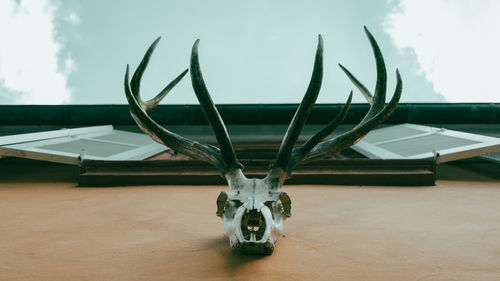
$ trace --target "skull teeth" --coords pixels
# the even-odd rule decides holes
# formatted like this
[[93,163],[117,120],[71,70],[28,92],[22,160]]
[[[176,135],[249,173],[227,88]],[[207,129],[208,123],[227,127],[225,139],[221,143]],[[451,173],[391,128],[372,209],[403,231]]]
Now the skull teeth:
[[248,231],[252,231],[255,232],[259,230],[259,226],[249,226],[251,225],[247,226]]

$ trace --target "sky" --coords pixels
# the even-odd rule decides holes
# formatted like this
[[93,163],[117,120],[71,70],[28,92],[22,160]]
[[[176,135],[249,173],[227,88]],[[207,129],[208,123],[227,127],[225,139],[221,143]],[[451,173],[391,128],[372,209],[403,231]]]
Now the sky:
[[[145,99],[152,97],[188,66],[192,44],[200,38],[199,59],[205,81],[215,103],[222,104],[253,103],[299,103],[307,88],[312,70],[318,33],[324,38],[324,69],[323,84],[318,103],[344,103],[350,90],[354,90],[354,103],[366,102],[337,66],[340,62],[370,89],[374,89],[376,75],[373,55],[363,30],[365,24],[377,40],[384,56],[388,72],[388,96],[392,95],[395,84],[395,68],[400,70],[404,85],[402,102],[500,102],[500,97],[494,84],[500,59],[500,16],[500,0],[352,0],[266,1],[214,0],[210,1],[180,0],[109,1],[87,0],[0,0],[0,104],[126,104],[123,88],[123,80],[126,64],[135,69],[148,47],[158,36],[163,36],[142,79],[141,92]],[[166,97],[162,104],[198,104],[188,75]]]

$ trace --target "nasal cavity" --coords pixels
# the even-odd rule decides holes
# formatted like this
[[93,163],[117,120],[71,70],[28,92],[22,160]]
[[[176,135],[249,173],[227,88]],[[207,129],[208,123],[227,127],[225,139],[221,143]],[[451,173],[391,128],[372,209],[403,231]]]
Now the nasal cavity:
[[266,224],[265,219],[262,213],[255,209],[247,210],[244,214],[241,221],[241,227],[242,233],[245,239],[248,240],[254,235],[256,240],[260,240],[262,238],[266,228]]

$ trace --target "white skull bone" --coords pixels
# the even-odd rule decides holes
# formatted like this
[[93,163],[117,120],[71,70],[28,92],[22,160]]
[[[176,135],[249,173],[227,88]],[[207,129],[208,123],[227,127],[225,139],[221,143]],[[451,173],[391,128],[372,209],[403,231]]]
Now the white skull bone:
[[228,236],[231,248],[240,250],[246,253],[272,254],[278,238],[281,234],[284,220],[291,216],[290,210],[291,204],[290,199],[286,193],[280,191],[280,188],[283,183],[284,179],[283,175],[284,171],[274,170],[262,179],[253,178],[248,180],[239,168],[230,172],[225,174],[226,179],[230,186],[230,190],[222,191],[217,199],[217,215],[221,217],[223,221],[226,234]]

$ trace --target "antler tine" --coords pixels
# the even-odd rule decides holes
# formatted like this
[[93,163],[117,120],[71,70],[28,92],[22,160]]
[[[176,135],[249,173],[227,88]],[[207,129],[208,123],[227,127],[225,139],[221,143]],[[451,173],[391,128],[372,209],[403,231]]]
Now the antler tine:
[[188,70],[188,68],[179,75],[161,91],[155,97],[148,101],[143,101],[140,96],[140,85],[143,74],[145,70],[156,47],[161,39],[159,36],[151,45],[146,52],[144,56],[136,70],[133,75],[132,79],[130,83],[131,89],[132,94],[141,107],[146,111],[151,109],[158,105],[159,103],[178,82],[184,77]]
[[384,60],[382,54],[378,45],[374,37],[369,31],[365,25],[364,28],[365,32],[368,38],[373,51],[376,62],[376,72],[377,74],[376,85],[372,103],[370,109],[364,119],[367,119],[376,114],[384,107],[386,95],[387,83],[387,73]]
[[376,62],[377,78],[376,82],[375,93],[373,96],[370,92],[351,72],[346,69],[343,65],[339,64],[340,67],[348,77],[354,85],[358,88],[370,105],[370,109],[369,110],[361,122],[362,123],[366,120],[370,118],[379,112],[384,106],[386,94],[387,77],[387,73],[384,60],[382,54],[378,45],[372,34],[369,31],[365,25],[364,29],[366,34],[368,38],[373,51]]
[[167,130],[158,124],[148,116],[144,109],[140,105],[133,95],[129,82],[129,66],[127,66],[124,82],[125,93],[127,98],[132,116],[141,130],[155,141],[183,154],[198,160],[206,161],[223,171],[225,169],[219,149],[213,146],[190,140]]
[[226,167],[225,169],[242,169],[243,165],[238,161],[233,147],[223,121],[210,96],[202,76],[198,58],[198,51],[199,39],[195,41],[192,50],[190,64],[190,69],[192,85],[203,112],[209,123],[215,135],[218,142],[224,163]]
[[333,120],[329,123],[321,130],[314,135],[301,146],[296,148],[292,151],[292,155],[290,160],[286,168],[287,171],[290,172],[296,164],[302,160],[317,144],[325,138],[337,128],[343,121],[347,115],[351,105],[352,97],[353,93],[351,91],[348,99],[344,105],[342,109]]
[[360,123],[354,128],[352,130],[332,139],[319,143],[303,158],[304,162],[321,157],[328,154],[336,153],[356,143],[362,138],[371,130],[387,119],[395,109],[401,96],[402,90],[402,82],[399,71],[396,69],[397,84],[393,96],[388,104],[383,107],[383,109],[365,121]]
[[371,92],[348,70],[341,64],[339,63],[338,65],[348,77],[353,84],[358,88],[365,98],[370,105],[373,105],[373,100]]
[[305,124],[314,104],[315,104],[317,98],[322,84],[323,66],[323,40],[321,35],[318,35],[318,42],[313,71],[308,88],[289,126],[281,145],[276,159],[272,166],[273,167],[279,167],[288,172],[287,166],[290,161],[293,148]]
[[370,104],[370,108],[361,122],[350,131],[334,138],[320,142],[327,136],[341,123],[347,114],[351,104],[352,92],[347,102],[339,115],[324,128],[312,137],[303,145],[294,149],[290,158],[285,164],[281,164],[281,168],[289,173],[297,163],[321,157],[325,155],[338,152],[352,145],[358,141],[371,130],[388,118],[395,109],[399,101],[402,90],[402,81],[398,70],[396,70],[397,83],[394,95],[389,103],[384,106],[386,93],[387,75],[384,60],[379,47],[373,36],[365,26],[365,31],[371,45],[376,61],[377,78],[375,90],[375,94],[372,96],[369,90],[344,67],[339,65],[353,83],[362,93]]

